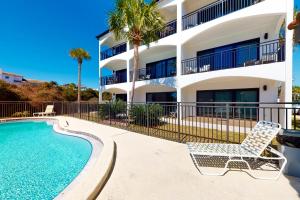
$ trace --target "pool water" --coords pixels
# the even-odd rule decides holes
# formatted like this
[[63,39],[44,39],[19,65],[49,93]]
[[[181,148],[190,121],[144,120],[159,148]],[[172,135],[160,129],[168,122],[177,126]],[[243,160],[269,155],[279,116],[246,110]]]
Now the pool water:
[[81,138],[63,135],[56,133],[51,125],[49,125],[45,122],[13,122],[9,123],[0,124],[0,199],[52,199],[56,196],[71,183],[84,167],[89,159],[92,151],[91,143]]

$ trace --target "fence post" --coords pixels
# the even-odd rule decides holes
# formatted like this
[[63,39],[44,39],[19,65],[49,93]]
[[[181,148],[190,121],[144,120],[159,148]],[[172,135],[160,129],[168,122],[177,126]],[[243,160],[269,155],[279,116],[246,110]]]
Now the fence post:
[[178,135],[178,142],[180,142],[180,117],[181,113],[180,102],[177,102],[177,124],[178,122],[177,127],[178,131],[177,129]]
[[89,103],[87,103],[87,107],[88,117],[88,121],[90,121],[90,108]]
[[109,103],[109,123],[111,126],[111,103]]
[[226,140],[228,144],[229,142],[229,118],[230,118],[229,114],[230,110],[229,103],[226,103]]
[[147,134],[150,135],[150,131],[149,122],[149,111],[148,104],[144,105],[146,106],[146,116],[147,130]]
[[79,111],[79,117],[81,120],[82,115],[81,117],[81,102],[77,103],[80,105],[78,105]]
[[61,102],[61,115],[64,115],[64,102]]

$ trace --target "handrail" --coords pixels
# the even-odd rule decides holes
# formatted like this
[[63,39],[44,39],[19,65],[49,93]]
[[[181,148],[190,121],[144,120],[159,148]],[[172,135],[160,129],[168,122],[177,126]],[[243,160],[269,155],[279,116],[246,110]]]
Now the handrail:
[[264,0],[220,0],[215,2],[214,2],[198,9],[187,14],[182,17],[182,26],[183,30],[186,30],[194,27],[199,25],[213,20],[231,13],[242,9],[256,4]]
[[127,51],[127,43],[125,42],[120,44],[119,44],[103,51],[100,53],[101,59],[102,60],[109,58],[122,53]]
[[182,61],[182,75],[188,74],[219,70],[233,68],[243,67],[277,62],[281,62],[285,60],[285,44],[284,40],[273,40],[267,42],[255,44],[247,45],[239,47],[207,54],[204,55],[186,59]]
[[100,78],[100,85],[102,86],[115,84],[127,82],[127,77],[126,80],[120,80],[118,76],[114,75],[107,75],[109,76],[104,76]]

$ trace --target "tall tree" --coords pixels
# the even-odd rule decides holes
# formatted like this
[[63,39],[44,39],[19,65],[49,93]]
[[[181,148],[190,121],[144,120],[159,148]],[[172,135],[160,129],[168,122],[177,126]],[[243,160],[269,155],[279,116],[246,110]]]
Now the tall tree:
[[81,72],[83,60],[90,60],[91,58],[91,57],[87,51],[86,51],[82,48],[75,48],[70,50],[70,55],[73,59],[77,60],[78,66],[78,89],[77,100],[79,104],[81,100]]
[[164,22],[158,10],[157,1],[153,0],[149,3],[147,3],[143,0],[116,0],[116,9],[109,14],[109,25],[110,29],[114,34],[115,40],[124,40],[129,41],[130,44],[133,45],[134,52],[133,75],[132,81],[131,100],[132,104],[134,100],[135,86],[135,82],[137,77],[137,73],[139,62],[139,47],[142,43],[148,46],[151,42],[157,41],[159,38],[157,33],[164,27]]

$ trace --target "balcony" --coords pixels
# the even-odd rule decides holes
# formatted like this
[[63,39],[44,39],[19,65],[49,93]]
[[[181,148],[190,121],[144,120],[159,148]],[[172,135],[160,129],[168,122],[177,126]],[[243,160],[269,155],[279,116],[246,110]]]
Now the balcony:
[[161,39],[174,34],[177,32],[177,20],[174,20],[170,22],[166,24],[166,25],[162,30],[158,32],[158,37]]
[[[266,64],[285,61],[285,42],[282,40],[275,40],[269,42],[252,44],[238,47],[238,48],[227,49],[223,51],[215,51],[214,53],[210,53],[188,59],[182,61],[182,75],[197,73],[235,68]],[[211,51],[210,49],[205,51]]]
[[188,14],[184,16],[183,15],[182,22],[183,30],[186,30],[202,24],[213,20],[226,15],[242,9],[251,6],[260,2],[264,0],[220,0],[199,9]]
[[[176,58],[170,58],[168,59],[159,61],[147,64],[146,67],[147,68],[142,68],[137,70],[137,76],[136,80],[138,81],[155,79],[162,78],[164,78],[176,76]],[[131,71],[130,74],[130,79],[132,82],[133,78],[133,71]]]
[[127,75],[126,71],[128,70],[124,69],[126,70],[122,70],[116,71],[113,75],[105,76],[100,78],[100,82],[101,86],[110,85],[121,83],[123,83],[127,82]]
[[127,45],[126,43],[122,43],[122,44],[117,45],[104,51],[103,51],[100,53],[101,59],[102,60],[112,57],[127,51]]

